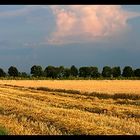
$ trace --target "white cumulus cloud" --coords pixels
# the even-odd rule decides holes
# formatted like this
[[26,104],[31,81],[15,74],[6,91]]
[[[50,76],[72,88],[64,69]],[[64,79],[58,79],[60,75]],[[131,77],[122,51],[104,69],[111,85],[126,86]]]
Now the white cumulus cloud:
[[46,38],[47,42],[51,44],[65,44],[81,42],[90,42],[112,36],[120,33],[128,29],[129,29],[128,22],[127,24],[128,19],[134,18],[135,17],[140,16],[140,13],[130,12],[122,9],[122,7],[117,5],[69,5],[65,6],[51,6],[51,8],[56,19],[56,30],[51,34],[50,38]]

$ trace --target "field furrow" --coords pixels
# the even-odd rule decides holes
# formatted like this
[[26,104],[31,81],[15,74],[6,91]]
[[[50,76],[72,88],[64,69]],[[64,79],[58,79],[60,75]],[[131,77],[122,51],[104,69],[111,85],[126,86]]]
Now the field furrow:
[[140,102],[139,98],[131,98],[129,99],[127,98],[129,93],[122,93],[123,98],[100,98],[99,94],[103,96],[108,95],[114,96],[117,93],[112,94],[108,93],[104,94],[96,92],[95,94],[90,92],[81,93],[76,91],[77,89],[69,91],[65,90],[51,90],[43,88],[25,87],[17,85],[13,85],[0,84],[0,125],[6,127],[10,135],[14,135],[18,134],[25,135],[37,135],[41,134],[46,135],[72,135],[76,134],[95,135],[104,134],[108,135],[121,134],[140,135],[140,108],[139,106]]

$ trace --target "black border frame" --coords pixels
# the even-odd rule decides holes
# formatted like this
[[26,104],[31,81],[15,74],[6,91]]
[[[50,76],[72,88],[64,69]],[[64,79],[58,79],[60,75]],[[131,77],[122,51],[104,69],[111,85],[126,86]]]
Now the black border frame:
[[[140,0],[109,0],[111,1],[107,0],[37,0],[39,1],[35,0],[0,0],[0,5],[74,5],[72,4],[81,5],[90,5],[88,4],[99,5],[133,5],[140,4]],[[107,140],[112,139],[110,140],[119,139],[132,139],[132,140],[136,139],[140,139],[140,135],[136,136],[120,135],[119,136],[115,135],[109,135],[111,136],[105,135],[90,135],[84,136],[86,135],[72,136],[55,136],[57,135],[51,136],[43,136],[39,135],[35,136],[26,136],[28,135],[22,136],[17,135],[13,136],[9,135],[7,136],[0,136],[0,139],[7,139],[5,138],[14,139],[18,139],[18,140],[23,138],[24,139],[50,139],[48,138],[53,139],[57,138],[56,139],[58,140],[59,138],[62,139],[77,139],[75,140],[82,139],[90,139],[90,138],[94,140],[96,139],[103,140]]]
[[79,4],[81,5],[82,4],[86,5],[85,4],[87,5],[88,4],[97,4],[95,5],[99,4],[98,5],[104,4],[102,5],[115,5],[113,4],[117,5],[115,4],[120,5],[128,5],[132,4],[130,5],[140,4],[140,1],[138,0],[0,0],[0,5],[8,5],[6,4],[10,5],[8,4],[12,5],[10,4],[15,5],[60,5],[58,4],[63,5]]

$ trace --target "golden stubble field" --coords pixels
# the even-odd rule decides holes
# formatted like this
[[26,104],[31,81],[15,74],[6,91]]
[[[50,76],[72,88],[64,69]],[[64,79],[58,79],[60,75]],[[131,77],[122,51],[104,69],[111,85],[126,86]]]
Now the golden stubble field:
[[91,92],[96,91],[94,92],[109,93],[140,93],[140,80],[0,80],[0,84],[7,84],[20,86],[31,87],[46,87],[54,89],[66,89],[75,90]]
[[[73,135],[77,134],[79,135],[83,134],[88,135],[103,135],[101,134],[110,135],[126,135],[124,134],[133,135],[140,135],[140,81],[136,80],[135,81],[131,80],[102,80],[95,81],[97,80],[16,80],[0,80],[0,125],[6,128],[9,135]],[[52,89],[67,89],[58,91],[50,90],[45,90],[46,87]],[[43,90],[38,87],[45,87]],[[71,90],[72,92],[67,92],[67,90]],[[73,90],[77,90],[81,92],[72,91]],[[117,96],[113,96],[116,92]],[[88,92],[86,93],[82,94],[84,92]],[[92,92],[92,94],[87,94]],[[93,93],[95,92],[99,94]]]

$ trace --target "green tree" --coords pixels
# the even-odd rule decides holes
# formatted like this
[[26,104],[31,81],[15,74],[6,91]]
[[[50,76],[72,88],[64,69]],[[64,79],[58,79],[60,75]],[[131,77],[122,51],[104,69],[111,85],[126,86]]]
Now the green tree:
[[134,74],[136,77],[140,77],[140,68],[139,68],[135,70],[134,69]]
[[31,72],[29,73],[33,74],[31,75],[35,77],[39,77],[43,76],[43,71],[41,66],[40,66],[35,65],[31,67]]
[[68,78],[69,76],[70,78],[71,73],[71,69],[67,68],[65,68],[64,73],[64,77]]
[[0,77],[5,77],[6,75],[6,74],[2,68],[0,68]]
[[53,78],[57,78],[58,72],[58,68],[57,68],[53,66],[47,66],[44,71],[45,76],[48,77]]
[[65,70],[64,66],[60,66],[60,67],[55,68],[57,73],[57,77],[59,78],[63,78],[64,76]]
[[132,77],[134,74],[132,67],[128,66],[125,66],[123,70],[122,76],[125,77]]
[[77,77],[78,75],[78,70],[73,64],[70,69],[71,73],[71,76]]
[[105,77],[111,77],[111,68],[108,66],[104,66],[102,72],[102,76]]
[[10,68],[9,66],[8,73],[9,75],[15,77],[17,77],[19,73],[16,67],[12,66]]
[[98,68],[96,67],[90,67],[90,76],[94,78],[96,78],[100,76],[99,71],[98,73]]
[[79,77],[91,77],[91,71],[90,67],[80,67],[79,70]]
[[115,77],[119,77],[121,74],[121,70],[119,66],[117,67],[113,67],[112,70],[112,76]]

